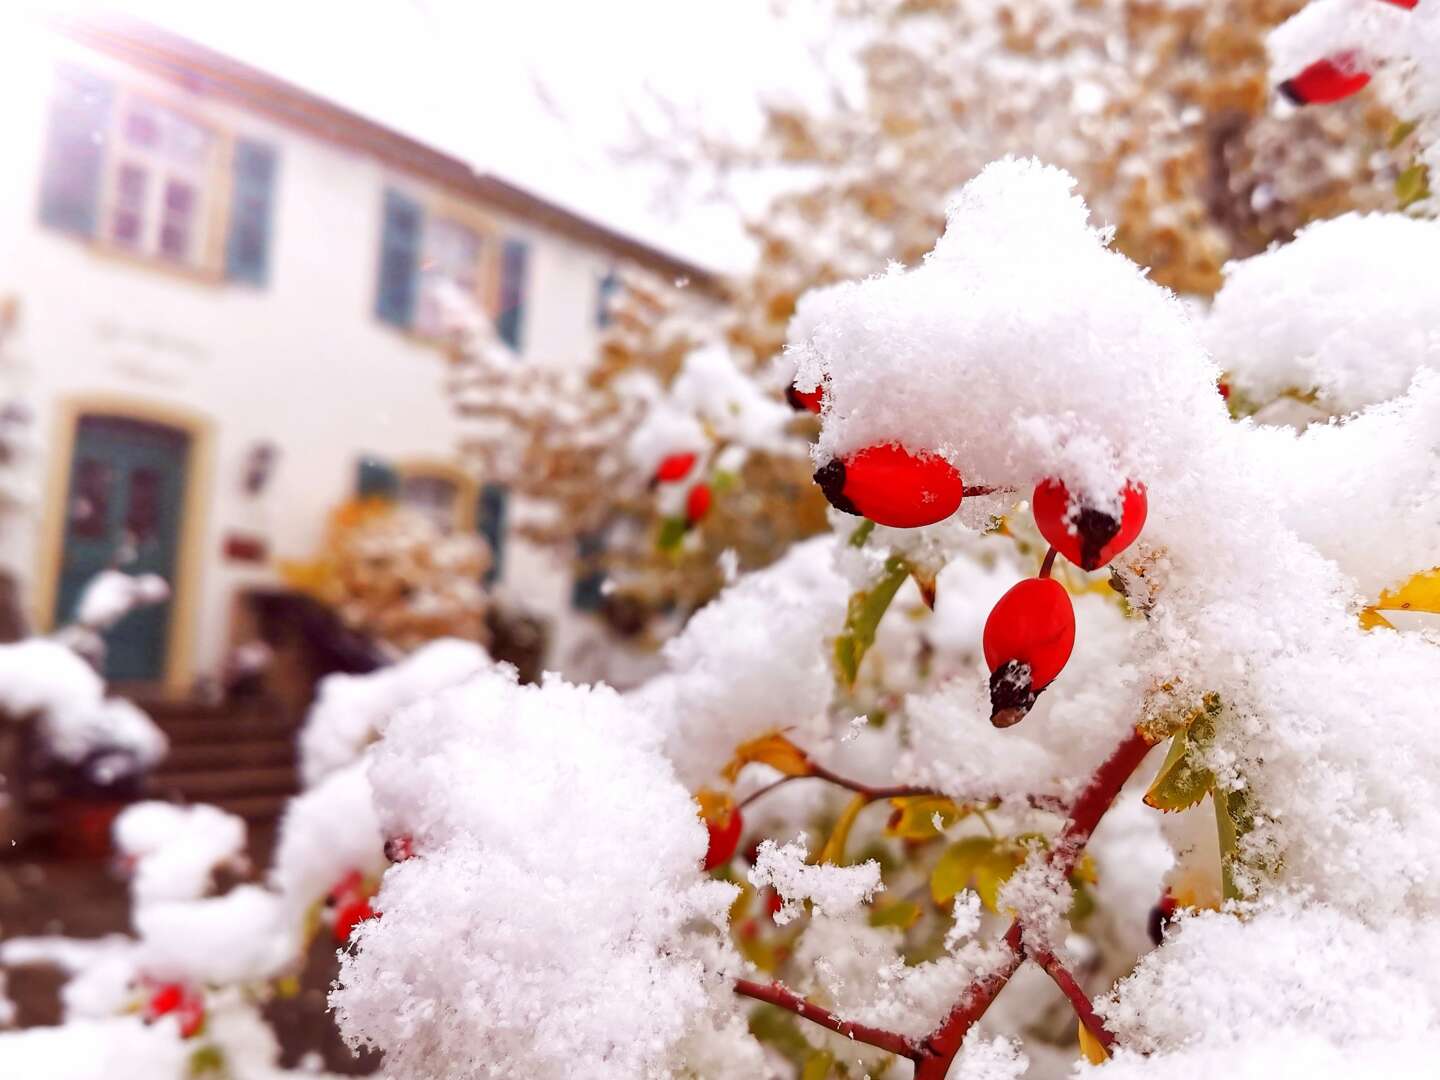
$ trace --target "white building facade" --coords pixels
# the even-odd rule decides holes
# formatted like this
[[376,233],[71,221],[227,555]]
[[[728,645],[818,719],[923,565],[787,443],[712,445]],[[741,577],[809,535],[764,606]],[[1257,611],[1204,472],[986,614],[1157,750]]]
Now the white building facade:
[[392,131],[205,49],[141,25],[86,21],[38,30],[23,60],[30,92],[1,101],[7,161],[0,173],[0,295],[14,298],[18,314],[0,366],[0,402],[23,401],[33,415],[34,451],[20,463],[35,498],[0,531],[0,562],[20,581],[33,626],[43,632],[65,621],[83,578],[106,564],[160,573],[173,583],[173,600],[136,626],[112,658],[111,677],[183,692],[227,655],[236,598],[247,589],[278,584],[278,561],[314,555],[330,509],[368,485],[383,487],[498,541],[503,581],[529,594],[542,612],[566,603],[570,570],[504,539],[505,492],[454,469],[459,426],[443,386],[447,359],[436,338],[430,286],[441,279],[459,284],[492,314],[501,333],[529,363],[587,363],[596,353],[605,290],[625,263],[698,279],[703,271],[569,213]]

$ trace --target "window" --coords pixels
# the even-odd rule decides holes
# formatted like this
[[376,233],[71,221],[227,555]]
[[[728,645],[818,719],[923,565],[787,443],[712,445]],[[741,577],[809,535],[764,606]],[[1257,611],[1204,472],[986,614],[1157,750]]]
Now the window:
[[205,253],[205,191],[216,164],[217,138],[211,131],[174,111],[137,96],[123,106],[111,161],[105,218],[108,239],[121,248],[186,265],[199,265]]
[[[180,109],[64,65],[59,70],[42,173],[40,219],[48,226],[105,243],[119,250],[179,266],[226,273],[230,279],[264,283],[274,172],[274,152],[264,145],[247,139],[232,139]],[[231,171],[230,184],[223,183],[227,157]],[[228,221],[229,230],[223,238],[214,233]]]
[[515,350],[521,347],[527,306],[529,251],[527,243],[511,237],[501,242],[483,230],[439,212],[429,212],[417,198],[393,188],[384,192],[375,312],[381,321],[435,340],[443,337],[447,328],[444,295],[449,289],[471,298],[493,319],[497,334]]
[[444,476],[422,473],[404,475],[401,480],[399,500],[402,505],[425,516],[442,532],[449,533],[455,531],[460,501],[460,485],[455,479]]
[[426,225],[423,238],[424,250],[420,268],[421,284],[416,329],[425,336],[440,337],[446,330],[446,291],[451,290],[467,297],[478,298],[481,261],[481,239],[475,231],[461,224],[442,218],[435,218]]
[[612,320],[612,304],[620,289],[620,277],[613,268],[606,271],[598,280],[595,318],[596,326],[601,329],[608,327]]

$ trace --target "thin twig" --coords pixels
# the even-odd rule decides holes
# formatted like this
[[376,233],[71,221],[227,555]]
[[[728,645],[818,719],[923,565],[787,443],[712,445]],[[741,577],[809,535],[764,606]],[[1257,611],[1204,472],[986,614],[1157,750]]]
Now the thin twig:
[[1025,950],[1028,957],[1036,962],[1047,973],[1069,1000],[1079,1020],[1096,1040],[1109,1052],[1115,1043],[1115,1038],[1095,1012],[1090,1000],[1073,976],[1050,949],[1026,945]]
[[778,981],[766,984],[738,978],[733,988],[737,994],[767,1003],[791,1012],[839,1034],[911,1060],[918,1060],[921,1053],[909,1038],[894,1032],[840,1019],[828,1010],[812,1002],[791,990]]
[[1049,548],[1042,562],[1038,577],[1044,579],[1050,577],[1058,553],[1056,548],[1052,544]]

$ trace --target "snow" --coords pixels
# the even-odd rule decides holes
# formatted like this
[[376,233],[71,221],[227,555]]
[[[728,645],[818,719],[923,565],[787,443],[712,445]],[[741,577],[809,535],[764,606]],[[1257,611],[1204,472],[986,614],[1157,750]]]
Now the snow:
[[823,537],[793,546],[780,560],[761,571],[745,575],[694,616],[664,648],[667,671],[635,691],[631,699],[666,731],[666,750],[682,779],[694,789],[714,779],[738,744],[775,729],[787,728],[801,745],[830,731],[826,711],[834,691],[834,677],[819,641],[840,631],[848,589],[832,568],[833,538]]
[[189,1060],[192,1048],[165,1025],[148,1027],[136,1016],[94,1020],[76,1020],[59,1027],[39,1027],[12,1033],[0,1033],[0,1057],[9,1075],[57,1080],[94,1080],[102,1076],[109,1080],[181,1080],[189,1075]]
[[104,698],[104,683],[87,664],[70,649],[47,639],[34,638],[0,647],[0,711],[14,719],[37,715],[39,729],[50,751],[62,760],[76,764],[97,751],[115,750],[128,752],[142,769],[160,762],[169,746],[164,735],[141,709],[122,699]]
[[310,707],[300,735],[301,774],[307,786],[317,783],[327,775],[356,762],[374,739],[381,735],[392,716],[407,705],[490,668],[492,662],[482,646],[458,639],[440,639],[421,647],[401,661],[366,675],[333,674],[320,681],[315,703]]
[[882,889],[879,864],[872,860],[857,866],[813,865],[806,862],[809,854],[803,838],[780,847],[772,839],[760,843],[756,861],[748,876],[750,883],[758,889],[769,886],[776,890],[784,902],[774,920],[782,926],[803,914],[805,900],[810,902],[821,915],[834,917],[856,909]]
[[101,631],[110,629],[132,610],[164,602],[170,596],[170,589],[164,579],[154,574],[131,575],[115,569],[106,569],[87,582],[76,607],[75,621],[89,629]]
[[131,895],[135,905],[199,898],[209,890],[213,871],[224,865],[242,865],[246,841],[245,821],[209,805],[181,806],[155,801],[148,801],[129,805],[115,821],[113,829],[115,851],[132,861]]
[[1204,324],[1203,341],[1218,365],[1226,370],[1231,389],[1260,404],[1288,392],[1314,396],[1317,404],[1329,413],[1341,415],[1400,396],[1419,370],[1440,367],[1440,332],[1433,315],[1440,303],[1440,286],[1432,273],[1440,238],[1440,222],[1380,214],[1349,214],[1303,228],[1293,242],[1226,266],[1225,281]]
[[288,916],[298,927],[311,905],[323,900],[332,888],[347,875],[358,870],[364,877],[378,878],[385,868],[384,844],[363,759],[330,774],[289,802],[282,818],[269,883],[283,896]]
[[133,912],[134,925],[142,941],[138,958],[139,968],[154,980],[222,984],[256,982],[275,978],[296,961],[300,927],[286,921],[287,910],[277,894],[257,885],[242,885],[219,897],[196,900],[151,903]]
[[375,903],[382,917],[361,926],[355,951],[346,955],[332,1003],[347,1037],[385,1049],[388,1070],[418,1080],[480,1070],[502,1075],[582,1075],[599,1079],[669,1075],[681,1040],[735,1008],[733,996],[714,973],[726,951],[716,931],[736,890],[699,873],[706,840],[691,798],[660,753],[660,733],[612,690],[571,686],[553,678],[540,687],[522,687],[503,670],[478,677],[396,718],[371,757],[370,776],[385,829],[413,836],[417,855],[389,869]]

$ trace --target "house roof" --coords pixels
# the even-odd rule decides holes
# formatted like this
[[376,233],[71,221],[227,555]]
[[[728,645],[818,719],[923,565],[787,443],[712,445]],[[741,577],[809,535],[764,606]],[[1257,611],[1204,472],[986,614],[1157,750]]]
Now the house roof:
[[378,160],[449,190],[458,196],[503,211],[584,244],[594,246],[667,276],[688,278],[694,286],[713,293],[722,289],[719,274],[592,220],[492,174],[480,172],[462,160],[249,65],[141,20],[119,15],[58,16],[52,21],[60,32],[75,41],[171,81],[191,92],[221,99],[306,134]]

